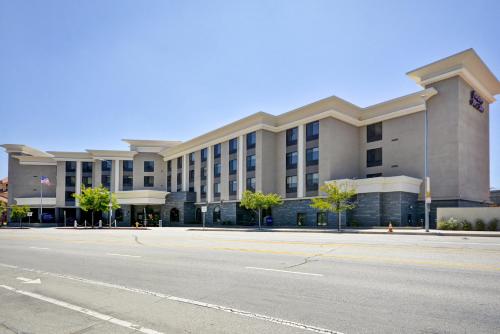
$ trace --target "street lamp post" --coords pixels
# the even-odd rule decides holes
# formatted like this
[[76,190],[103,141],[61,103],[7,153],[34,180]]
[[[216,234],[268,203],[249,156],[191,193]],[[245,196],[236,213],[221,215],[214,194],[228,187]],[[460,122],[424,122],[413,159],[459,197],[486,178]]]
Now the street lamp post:
[[428,111],[426,108],[424,116],[425,119],[424,132],[424,194],[425,216],[425,231],[429,233],[429,215],[431,198],[430,191],[430,181],[428,167]]

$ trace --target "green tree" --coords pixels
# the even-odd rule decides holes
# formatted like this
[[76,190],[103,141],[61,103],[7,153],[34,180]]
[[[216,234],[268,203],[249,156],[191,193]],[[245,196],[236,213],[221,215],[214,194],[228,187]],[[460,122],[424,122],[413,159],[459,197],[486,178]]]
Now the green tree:
[[11,208],[11,219],[19,219],[19,226],[22,227],[22,218],[26,217],[28,212],[30,212],[30,208],[27,206],[12,205]]
[[262,210],[270,208],[274,206],[281,205],[283,202],[282,198],[277,194],[272,193],[266,194],[261,193],[263,192],[252,192],[247,190],[243,194],[240,204],[240,206],[250,210],[255,210],[258,214],[259,229],[261,228],[262,214]]
[[320,191],[326,195],[325,197],[321,197],[313,198],[310,206],[321,211],[328,211],[336,213],[338,216],[338,230],[341,231],[341,213],[351,210],[356,206],[352,199],[357,193],[353,186],[348,182],[337,183],[336,181],[327,183],[320,187]]
[[5,202],[1,201],[3,202],[0,202],[0,227],[3,226],[3,221],[4,215],[7,211],[7,207]]
[[111,194],[109,190],[101,185],[100,187],[93,188],[82,186],[81,194],[72,194],[78,201],[78,205],[84,212],[91,211],[92,213],[92,229],[94,226],[94,212],[102,212],[107,213],[110,208],[110,200],[111,202],[111,209],[114,210],[120,208],[120,206],[117,202],[115,194]]

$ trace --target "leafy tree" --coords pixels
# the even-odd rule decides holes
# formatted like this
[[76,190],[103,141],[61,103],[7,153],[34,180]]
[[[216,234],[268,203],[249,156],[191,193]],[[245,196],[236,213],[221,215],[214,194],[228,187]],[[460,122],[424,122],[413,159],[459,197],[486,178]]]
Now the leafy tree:
[[19,219],[19,226],[22,227],[22,218],[26,217],[28,212],[30,212],[30,208],[27,206],[12,205],[11,208],[11,219]]
[[326,195],[325,197],[321,197],[313,198],[310,206],[321,211],[328,211],[337,213],[338,217],[338,230],[341,231],[341,213],[351,210],[356,206],[352,201],[352,199],[357,193],[353,186],[347,182],[338,183],[334,181],[334,182],[327,183],[320,187],[320,191]]
[[0,228],[3,224],[3,220],[5,212],[6,214],[7,208],[6,203],[4,202],[0,202]]
[[262,209],[268,209],[274,206],[281,205],[283,202],[282,198],[277,194],[272,193],[266,194],[261,193],[263,192],[252,192],[247,190],[243,194],[240,204],[240,206],[250,210],[258,211],[259,230],[261,228],[262,214]]
[[111,200],[111,209],[114,210],[120,208],[120,206],[117,202],[115,194],[111,194],[109,190],[101,185],[100,187],[93,188],[82,186],[81,194],[72,194],[78,201],[78,205],[84,212],[92,211],[92,229],[94,226],[94,212],[102,212],[107,213],[109,210],[110,198]]

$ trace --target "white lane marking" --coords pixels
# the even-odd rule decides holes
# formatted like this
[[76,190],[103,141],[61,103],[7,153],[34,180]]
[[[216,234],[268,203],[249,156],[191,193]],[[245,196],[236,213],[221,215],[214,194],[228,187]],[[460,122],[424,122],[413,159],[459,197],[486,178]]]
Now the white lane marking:
[[[94,285],[117,289],[125,291],[154,296],[165,299],[203,307],[238,315],[270,322],[282,325],[301,329],[316,333],[325,334],[344,334],[341,332],[322,328],[278,318],[228,307],[206,303],[198,301],[169,295],[153,291],[130,287],[104,282],[92,280],[74,276],[67,275],[48,272],[29,268],[17,267],[20,270],[54,277],[61,278]],[[10,266],[1,263],[0,266]]]
[[259,270],[268,271],[278,272],[285,273],[296,274],[314,276],[323,276],[323,274],[311,273],[302,272],[292,271],[283,270],[267,268],[253,267],[244,267],[247,269]]
[[438,242],[432,241],[425,241],[426,243],[437,244],[448,244],[467,245],[474,245],[493,246],[500,246],[500,243],[489,243],[471,242],[450,242],[442,241]]
[[163,334],[163,333],[147,328],[141,326],[127,321],[118,319],[108,315],[104,314],[85,308],[49,297],[45,296],[35,293],[27,291],[19,290],[9,286],[4,285],[0,285],[3,288],[13,292],[34,298],[43,301],[62,307],[94,317],[101,320],[146,334]]
[[17,277],[17,279],[23,281],[23,283],[28,284],[41,284],[41,282],[40,278],[34,279],[27,278],[23,277]]
[[135,255],[122,254],[114,253],[108,253],[105,255],[114,256],[126,257],[137,258],[141,258],[141,256]]
[[30,249],[45,250],[49,250],[49,248],[43,247],[38,247],[33,246],[29,247]]
[[0,266],[8,268],[12,268],[14,269],[18,268],[18,266],[6,264],[0,263]]

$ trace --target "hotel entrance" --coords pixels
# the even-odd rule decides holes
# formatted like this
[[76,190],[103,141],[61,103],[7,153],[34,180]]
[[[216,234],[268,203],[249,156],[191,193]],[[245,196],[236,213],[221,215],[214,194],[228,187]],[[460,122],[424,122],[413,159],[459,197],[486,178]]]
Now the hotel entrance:
[[136,222],[139,223],[139,226],[144,226],[155,227],[159,226],[159,221],[161,218],[161,213],[162,205],[131,205],[131,226],[136,226]]

